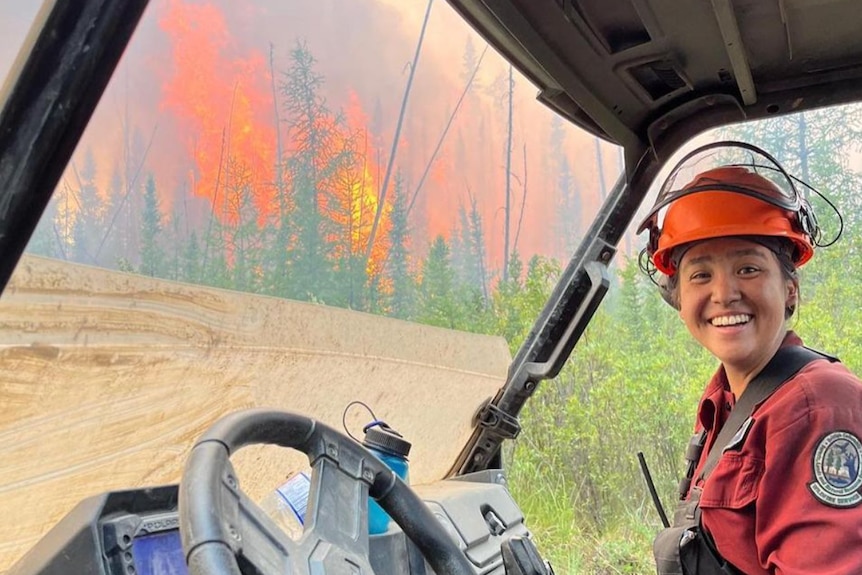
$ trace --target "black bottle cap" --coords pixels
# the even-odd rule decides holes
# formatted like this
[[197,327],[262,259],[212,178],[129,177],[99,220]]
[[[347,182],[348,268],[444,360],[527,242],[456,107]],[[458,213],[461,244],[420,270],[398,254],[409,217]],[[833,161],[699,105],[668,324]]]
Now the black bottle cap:
[[412,444],[404,439],[401,434],[390,427],[384,422],[375,422],[365,427],[365,438],[362,444],[368,447],[374,448],[394,456],[406,458],[412,446]]

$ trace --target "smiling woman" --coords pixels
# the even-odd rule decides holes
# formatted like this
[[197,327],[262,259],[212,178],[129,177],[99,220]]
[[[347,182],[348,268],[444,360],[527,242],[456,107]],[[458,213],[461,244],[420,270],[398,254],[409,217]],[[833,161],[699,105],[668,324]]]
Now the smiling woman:
[[693,337],[722,362],[730,388],[736,398],[741,396],[751,378],[761,371],[780,346],[785,334],[785,310],[794,308],[798,293],[798,280],[788,274],[783,274],[779,256],[753,239],[726,237],[705,240],[687,249],[680,262],[678,296],[680,316]]
[[[666,300],[675,307],[691,335],[721,363],[702,395],[693,438],[686,455],[690,468],[680,488],[681,504],[673,526],[661,532],[654,543],[659,573],[742,573],[757,574],[831,572],[849,573],[862,571],[862,559],[857,550],[862,538],[862,496],[857,492],[862,482],[858,463],[862,454],[862,383],[837,360],[802,347],[802,340],[785,325],[798,304],[799,282],[796,269],[812,258],[815,247],[823,245],[813,212],[793,179],[770,155],[752,146],[725,141],[695,150],[672,172],[641,229],[650,230],[646,253],[654,267],[647,270],[662,288]],[[686,185],[677,186],[694,167],[702,169]],[[723,162],[719,167],[704,166],[712,160]]]

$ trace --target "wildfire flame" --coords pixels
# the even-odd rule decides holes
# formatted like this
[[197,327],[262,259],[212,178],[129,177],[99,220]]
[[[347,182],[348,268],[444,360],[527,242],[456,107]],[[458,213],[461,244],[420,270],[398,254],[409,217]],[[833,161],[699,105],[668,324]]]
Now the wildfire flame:
[[[548,226],[560,219],[559,194],[578,195],[579,211],[588,214],[597,208],[595,149],[593,137],[577,134],[551,141],[551,112],[536,105],[528,82],[516,80],[513,126],[507,126],[508,68],[504,63],[487,60],[459,110],[456,106],[465,90],[464,75],[457,70],[464,48],[445,34],[429,37],[399,136],[395,165],[385,194],[381,193],[401,102],[401,90],[380,90],[380,86],[403,86],[407,78],[399,58],[408,58],[416,29],[385,35],[386,45],[372,48],[374,65],[360,53],[323,61],[326,100],[333,103],[331,117],[317,119],[320,128],[331,131],[333,145],[351,149],[353,158],[318,182],[315,205],[342,236],[325,238],[340,250],[332,257],[361,259],[369,275],[379,274],[387,258],[396,173],[403,174],[402,191],[410,207],[411,256],[421,258],[435,236],[451,237],[462,223],[458,209],[476,209],[482,223],[488,270],[500,270],[503,256],[505,208],[508,202],[510,241],[523,254],[542,253],[569,256],[557,229]],[[243,31],[241,18],[229,18],[233,11],[246,18],[248,10],[222,0],[161,0],[158,23],[171,55],[163,73],[160,109],[171,117],[173,131],[192,168],[194,195],[208,201],[216,221],[231,225],[249,220],[240,201],[234,201],[239,192],[251,197],[259,227],[277,222],[285,210],[297,208],[291,187],[296,176],[287,159],[304,144],[288,119],[288,98],[282,89],[296,30],[277,36],[278,25],[267,20]],[[308,32],[316,51],[327,50],[338,25],[321,23],[309,31],[310,18],[292,23]],[[577,167],[569,181],[558,180],[554,165],[564,156]],[[371,250],[367,250],[381,196],[386,198]],[[449,26],[457,16],[440,11],[431,27]],[[257,15],[280,14],[283,6],[273,0]],[[614,173],[616,159],[608,152],[603,170]],[[566,229],[576,229],[584,217],[574,212]],[[397,3],[398,12],[411,12],[410,3]],[[289,42],[271,50],[268,41]],[[370,26],[387,20],[368,16]],[[374,102],[374,118],[365,113]]]
[[163,88],[163,109],[173,112],[180,128],[186,136],[185,145],[195,163],[196,171],[195,194],[210,199],[214,212],[229,223],[236,223],[239,216],[226,200],[233,170],[228,169],[233,161],[248,173],[256,207],[262,221],[272,212],[276,159],[276,132],[273,119],[273,95],[270,88],[271,78],[265,59],[260,52],[252,51],[243,56],[235,55],[236,48],[228,32],[223,14],[215,6],[208,4],[186,4],[178,0],[169,0],[159,23],[170,38],[172,46],[172,70]]
[[[279,214],[277,171],[281,162],[276,151],[278,134],[275,127],[279,103],[271,72],[261,51],[248,50],[241,54],[227,27],[223,13],[211,4],[187,4],[180,0],[168,0],[159,24],[171,41],[173,67],[163,86],[162,109],[172,112],[186,138],[184,143],[195,164],[196,179],[193,193],[209,200],[214,214],[223,222],[233,225],[245,219],[237,195],[251,192],[260,226]],[[379,203],[380,171],[372,150],[380,135],[371,134],[368,118],[357,95],[351,92],[343,123],[334,116],[320,117],[318,129],[332,135],[332,147],[352,151],[336,170],[317,184],[319,209],[345,237],[326,237],[336,248],[333,258],[364,257]],[[392,199],[390,194],[386,201],[366,269],[370,276],[380,275],[388,247],[389,214]],[[303,145],[295,134],[282,143],[287,154]],[[291,173],[284,172],[278,180],[290,187]]]

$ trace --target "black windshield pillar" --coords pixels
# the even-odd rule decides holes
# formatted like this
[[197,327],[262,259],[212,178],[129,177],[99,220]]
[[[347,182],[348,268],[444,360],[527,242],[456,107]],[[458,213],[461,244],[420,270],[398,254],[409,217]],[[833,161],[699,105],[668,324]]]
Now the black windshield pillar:
[[39,220],[149,0],[77,0],[73,2],[50,2],[43,8],[0,96],[6,95],[5,102],[0,102],[0,214],[0,288],[5,287]]
[[535,392],[540,381],[555,377],[565,363],[610,286],[610,265],[618,244],[640,206],[659,164],[650,150],[646,150],[632,171],[621,175],[562,275],[549,299],[509,368],[506,383],[491,401],[483,407],[477,415],[473,434],[453,466],[450,474],[459,475],[485,469],[501,467],[500,448],[503,440],[515,438],[520,430],[517,418],[527,399]]

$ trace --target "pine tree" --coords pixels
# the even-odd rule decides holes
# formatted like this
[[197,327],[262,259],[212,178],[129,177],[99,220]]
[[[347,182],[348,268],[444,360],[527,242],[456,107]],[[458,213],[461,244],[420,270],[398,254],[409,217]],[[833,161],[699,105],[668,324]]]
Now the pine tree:
[[450,255],[452,266],[455,271],[457,280],[462,283],[467,283],[470,276],[470,225],[467,210],[463,203],[459,202],[456,221],[451,235],[450,248]]
[[471,209],[469,217],[470,235],[470,252],[472,261],[470,270],[471,274],[468,285],[481,293],[482,302],[487,302],[489,298],[487,283],[487,275],[485,257],[485,240],[482,220],[475,197],[471,197]]
[[555,175],[555,199],[558,207],[553,225],[554,235],[557,240],[556,255],[566,258],[571,256],[580,239],[581,200],[569,159],[565,151],[565,133],[560,116],[554,116],[551,122],[551,128],[550,147],[552,151],[550,158],[550,169]]
[[198,240],[196,231],[192,230],[182,252],[181,261],[181,271],[179,279],[191,283],[201,283],[201,263],[202,251]]
[[258,225],[258,210],[254,203],[253,186],[253,175],[250,169],[234,157],[228,160],[227,183],[225,187],[226,213],[221,224],[222,236],[225,240],[227,253],[232,260],[231,278],[229,282],[230,287],[239,291],[256,292],[260,285],[262,238],[261,231]]
[[64,258],[59,240],[59,238],[56,227],[58,199],[56,195],[51,198],[45,209],[27,246],[26,251],[38,255],[54,258]]
[[464,293],[471,293],[470,298],[479,297],[482,302],[487,302],[489,297],[487,285],[485,258],[485,241],[481,215],[479,211],[476,199],[471,194],[469,212],[463,205],[459,206],[458,215],[458,223],[453,231],[451,246],[451,260],[458,282]]
[[117,243],[118,257],[133,261],[138,259],[142,250],[141,241],[141,232],[143,228],[143,217],[146,210],[144,194],[138,193],[140,183],[139,176],[146,157],[147,140],[140,128],[135,126],[127,136],[127,140],[124,144],[124,156],[121,167],[122,173],[121,179],[122,185],[121,199],[118,217],[116,223],[116,230],[119,234]]
[[75,261],[82,263],[92,264],[96,263],[96,254],[101,234],[101,204],[95,180],[96,174],[96,165],[92,150],[88,147],[84,155],[84,160],[80,171],[75,171],[78,176],[79,188],[75,197],[77,208],[72,232],[74,245],[72,256]]
[[332,232],[332,225],[323,218],[323,199],[330,192],[331,180],[343,160],[343,147],[338,140],[338,119],[329,112],[321,92],[324,78],[315,71],[315,60],[304,43],[299,43],[291,53],[292,64],[284,76],[281,84],[286,120],[291,131],[294,144],[284,161],[286,182],[290,197],[289,213],[282,213],[279,219],[275,245],[269,254],[267,267],[276,269],[287,277],[274,277],[269,283],[275,293],[299,299],[320,299],[325,286],[332,286],[332,266],[327,261],[326,243]]
[[379,281],[380,268],[389,246],[388,230],[391,226],[388,208],[382,211],[388,217],[381,221],[379,235],[371,258],[366,261],[366,248],[377,207],[377,197],[368,164],[368,140],[364,129],[345,136],[340,156],[336,159],[337,167],[326,197],[324,216],[332,231],[327,247],[334,267],[333,284],[324,287],[323,293],[329,303],[360,310],[368,310],[372,308],[371,293]]
[[142,214],[140,238],[140,273],[145,275],[162,277],[164,273],[164,251],[160,244],[160,235],[162,231],[161,216],[154,177],[151,173],[147,179],[143,201],[144,209]]
[[509,267],[510,275],[505,281],[501,278],[492,297],[492,306],[494,318],[494,326],[490,333],[502,335],[512,346],[516,346],[523,342],[530,324],[534,317],[530,317],[534,310],[525,308],[525,293],[523,279],[523,263],[517,251],[510,256]]
[[207,233],[208,239],[204,242],[203,251],[206,256],[203,260],[199,274],[199,280],[201,284],[219,288],[232,289],[233,283],[230,269],[228,263],[227,253],[228,249],[222,224],[215,220]]
[[95,250],[94,257],[99,264],[109,267],[116,267],[121,257],[128,259],[128,255],[123,248],[124,242],[123,237],[128,233],[121,229],[125,220],[123,216],[123,207],[126,203],[124,191],[124,186],[119,164],[115,162],[111,170],[111,176],[102,212],[101,223],[101,233]]
[[182,257],[181,244],[180,220],[178,211],[175,209],[169,219],[168,225],[166,227],[171,231],[167,241],[169,248],[166,260],[166,270],[165,278],[173,280],[179,280],[181,275]]
[[409,272],[409,250],[408,246],[410,234],[409,224],[406,211],[408,202],[404,188],[402,175],[400,171],[396,173],[391,222],[390,240],[391,244],[388,256],[388,277],[391,283],[390,314],[398,318],[407,319],[412,317],[415,310],[416,290],[415,283]]
[[444,237],[442,235],[435,237],[423,266],[417,320],[422,323],[450,328],[455,328],[459,326],[464,318],[459,313],[459,303],[455,288],[455,273],[451,265],[449,247]]

